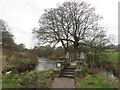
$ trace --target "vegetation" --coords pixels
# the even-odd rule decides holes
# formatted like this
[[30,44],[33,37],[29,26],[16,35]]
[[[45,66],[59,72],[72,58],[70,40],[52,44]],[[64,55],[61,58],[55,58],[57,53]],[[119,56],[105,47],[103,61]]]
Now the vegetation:
[[[2,48],[5,48],[10,50],[14,50],[17,49],[16,45],[17,46],[16,43],[14,41],[13,37],[14,37],[13,34],[10,31],[9,27],[8,27],[7,23],[4,21],[0,19],[0,32],[2,34],[2,39],[1,40],[2,40]],[[1,46],[1,43],[0,43]],[[1,42],[1,41],[0,41]]]
[[6,22],[0,19],[0,31],[2,34],[2,50],[3,58],[1,59],[3,63],[3,68],[2,68],[3,70],[1,71],[5,72],[10,70],[14,71],[17,70],[19,72],[29,70],[29,72],[32,68],[33,70],[37,62],[37,56],[29,51],[29,50],[25,48],[24,44],[21,44],[17,45],[14,41],[14,37],[12,33],[11,33],[9,28]]
[[[107,63],[109,63],[106,65],[108,67],[109,70],[113,70],[115,76],[118,76],[119,75],[119,69],[118,70],[119,66],[118,66],[119,63],[118,63],[119,62],[120,55],[119,56],[120,52],[116,52],[116,51],[109,52],[105,54],[108,56],[105,58]],[[105,66],[105,65],[104,66]]]
[[[89,74],[87,73],[87,69],[91,69],[91,71],[95,70],[99,68],[112,70],[112,71],[116,73],[118,72],[117,65],[119,53],[120,49],[116,48],[114,44],[109,45],[110,42],[108,37],[107,37],[103,27],[99,25],[99,20],[103,19],[102,18],[102,17],[96,14],[95,8],[93,7],[89,4],[85,2],[79,2],[71,1],[73,2],[68,1],[58,5],[57,8],[52,8],[45,10],[45,11],[39,20],[39,28],[37,28],[33,29],[33,33],[36,37],[38,40],[38,44],[40,44],[36,46],[32,49],[29,49],[25,48],[25,45],[21,43],[19,45],[14,42],[14,36],[11,32],[6,22],[0,19],[0,35],[2,35],[2,40],[0,40],[0,48],[2,44],[2,52],[3,56],[2,60],[3,64],[3,88],[43,88],[41,87],[49,88],[51,87],[52,79],[53,79],[52,74],[52,70],[46,71],[33,71],[37,63],[37,57],[43,57],[47,58],[56,59],[60,58],[61,56],[65,56],[66,52],[74,53],[73,58],[73,60],[78,60],[78,56],[79,58],[82,51],[85,54],[86,60],[84,64],[86,64],[85,67],[84,73],[80,77],[76,77],[76,87],[79,88],[113,88],[117,87],[116,82],[115,80],[112,80],[106,77],[101,76],[97,74]],[[61,43],[63,45],[60,47],[55,47],[56,45]],[[4,74],[8,71],[12,71],[12,73],[8,74]],[[42,46],[42,45],[46,45],[47,46]],[[118,48],[120,47],[118,44]]]
[[118,60],[120,52],[111,52],[109,53],[105,53],[108,55],[108,59],[107,60],[113,63],[118,63],[119,58]]
[[3,77],[4,75],[3,80],[3,88],[50,88],[51,87],[52,79],[52,70],[47,70],[49,71],[37,71],[25,72],[18,74],[19,73],[4,74]]
[[59,43],[61,43],[66,52],[68,52],[68,48],[71,44],[74,47],[74,51],[75,49],[77,53],[80,45],[86,45],[95,48],[95,46],[101,46],[105,45],[108,40],[107,41],[106,35],[103,29],[98,23],[101,18],[102,20],[102,17],[101,17],[95,13],[95,8],[93,7],[89,4],[85,2],[74,2],[70,1],[72,2],[67,1],[69,2],[65,2],[62,4],[57,6],[57,8],[52,8],[45,10],[44,14],[41,17],[39,21],[39,25],[40,25],[39,29],[36,29],[36,27],[33,31],[34,34],[39,41],[38,42],[42,44],[47,44],[45,43],[53,44],[54,46],[58,44]]
[[96,74],[91,75],[91,74],[86,73],[86,74],[83,75],[85,76],[76,77],[75,79],[76,83],[75,87],[76,85],[76,88],[117,88],[118,86],[117,87],[118,82],[116,80],[108,78],[108,77],[103,76]]
[[5,49],[6,53],[5,55],[4,53],[3,62],[3,72],[5,72],[11,70],[13,71],[16,70],[19,72],[22,72],[27,70],[31,71],[30,70],[34,69],[34,68],[37,63],[37,56],[33,54],[27,53],[23,52],[25,53],[21,53],[13,51],[13,52],[8,50],[6,51]]
[[63,56],[65,56],[65,52],[63,48],[62,47],[52,48],[51,46],[47,45],[45,46],[35,46],[32,51],[34,52],[32,53],[35,53],[38,57],[42,57],[51,59],[55,59],[54,60],[59,58]]
[[55,8],[51,8],[46,10],[39,20],[39,28],[37,29],[38,28],[33,29],[33,33],[36,37],[38,39],[38,43],[41,44],[48,44],[48,43],[53,46],[55,46],[60,43],[61,43],[63,48],[64,48],[65,53],[70,52],[71,48],[73,49],[72,51],[77,54],[74,55],[74,60],[78,59],[80,58],[78,58],[81,52],[83,52],[86,54],[87,58],[87,60],[91,68],[94,68],[97,62],[101,62],[100,58],[101,54],[106,48],[106,47],[109,42],[109,38],[107,37],[103,27],[99,25],[99,20],[101,20],[103,18],[95,13],[95,8],[93,7],[89,4],[85,2],[78,2],[72,1],[68,1],[61,4],[60,4]]

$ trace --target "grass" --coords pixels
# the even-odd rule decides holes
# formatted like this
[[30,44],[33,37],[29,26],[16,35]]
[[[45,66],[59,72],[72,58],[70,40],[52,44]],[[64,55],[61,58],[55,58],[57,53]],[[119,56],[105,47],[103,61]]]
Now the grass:
[[86,76],[82,76],[78,77],[75,78],[76,83],[75,87],[76,85],[76,88],[117,88],[117,82],[114,80],[107,77],[106,77],[96,74],[92,75],[88,74]]
[[20,74],[14,73],[6,75],[3,75],[3,88],[50,88],[51,86],[52,80],[51,76],[52,70],[47,70],[49,71],[37,71],[25,72]]
[[112,53],[107,53],[108,57],[108,59],[109,61],[114,63],[118,63],[118,60],[120,52],[114,52]]
[[107,55],[105,58],[104,56],[105,60],[106,60],[115,64],[117,64],[120,57],[120,52],[116,52],[116,50],[114,49],[108,49],[104,50],[108,52],[106,52],[102,53]]
[[[76,84],[75,83],[76,88],[117,88],[117,86],[118,82],[116,80],[108,78],[109,77],[102,76],[98,74],[95,74],[91,75],[86,72],[87,73],[83,73],[80,77],[77,77],[75,78]],[[118,68],[117,65],[118,61],[120,57],[120,52],[115,52],[115,49],[108,49],[110,50],[105,50],[108,52],[101,53],[101,55],[103,59],[101,59],[112,63],[110,64],[112,65],[116,68]],[[105,65],[107,66],[106,63]]]
[[26,58],[17,58],[16,61],[20,63],[27,63],[25,64],[30,63],[30,59]]
[[117,50],[113,49],[107,49],[104,51],[111,52],[115,52]]
[[[103,60],[105,60],[116,64],[116,62],[117,64],[120,57],[120,52],[118,52],[114,49],[106,49],[105,52],[100,53],[101,56],[99,57]],[[88,53],[92,55],[94,53],[90,52]]]

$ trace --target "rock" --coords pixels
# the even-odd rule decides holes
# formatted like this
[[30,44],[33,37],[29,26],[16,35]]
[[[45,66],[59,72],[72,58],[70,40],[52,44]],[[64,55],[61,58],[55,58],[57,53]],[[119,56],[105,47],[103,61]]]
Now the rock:
[[8,72],[5,73],[8,74],[12,73],[12,71],[8,71]]

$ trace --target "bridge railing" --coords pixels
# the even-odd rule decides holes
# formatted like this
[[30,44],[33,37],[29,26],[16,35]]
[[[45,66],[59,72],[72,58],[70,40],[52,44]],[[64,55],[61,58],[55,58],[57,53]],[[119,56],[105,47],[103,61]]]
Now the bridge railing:
[[70,62],[69,58],[61,57],[58,62],[62,62],[62,66],[63,68],[67,67],[70,63]]
[[69,58],[61,57],[56,63],[56,67],[53,71],[54,75],[55,76],[59,77],[63,71],[65,67],[67,67],[70,63],[70,62]]

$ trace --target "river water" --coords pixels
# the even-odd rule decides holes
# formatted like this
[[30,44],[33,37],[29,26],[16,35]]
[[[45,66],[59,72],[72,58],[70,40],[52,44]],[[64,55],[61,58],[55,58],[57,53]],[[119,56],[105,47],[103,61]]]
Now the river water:
[[39,71],[52,69],[56,68],[56,65],[54,61],[48,59],[42,58],[38,58],[38,64],[35,68],[35,71]]
[[112,71],[108,71],[103,70],[99,71],[99,74],[103,76],[106,76],[113,79],[117,79],[117,77],[113,75],[113,72]]
[[[52,69],[56,68],[56,65],[54,61],[48,59],[42,58],[38,58],[38,64],[35,68],[35,71],[39,71]],[[109,72],[108,72],[104,70],[100,70],[99,73],[100,75],[110,77],[108,78],[116,79],[116,78],[111,71]],[[74,63],[71,63],[71,65],[76,65],[76,62],[72,62]]]

